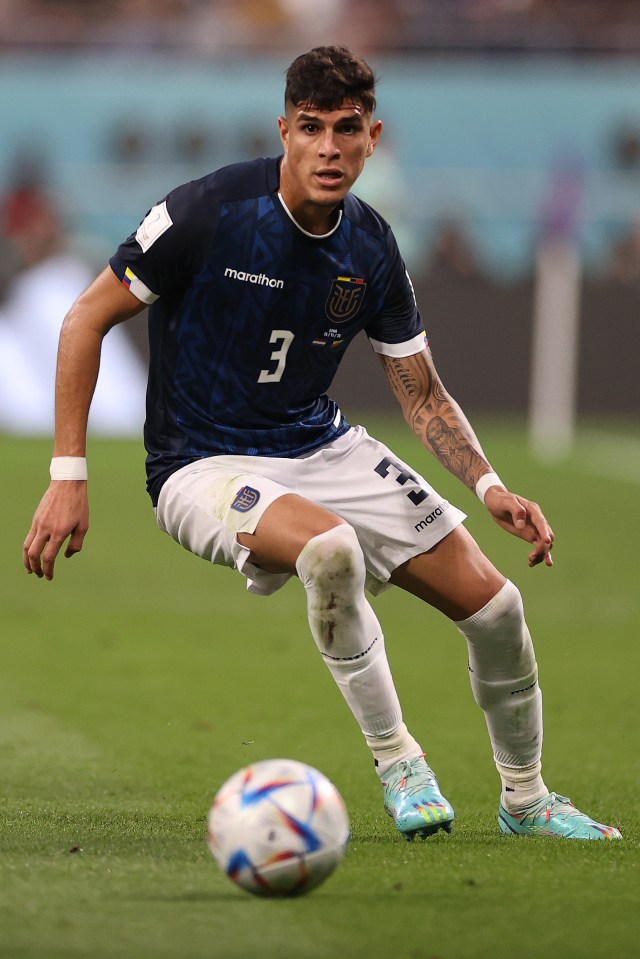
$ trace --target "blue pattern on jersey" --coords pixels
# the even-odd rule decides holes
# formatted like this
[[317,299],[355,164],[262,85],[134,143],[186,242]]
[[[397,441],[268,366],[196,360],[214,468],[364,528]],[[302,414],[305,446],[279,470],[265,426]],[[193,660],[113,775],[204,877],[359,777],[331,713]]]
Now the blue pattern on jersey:
[[410,339],[421,331],[421,322],[402,260],[388,225],[373,210],[350,194],[345,198],[342,222],[333,235],[323,238],[307,237],[291,220],[278,197],[278,160],[272,159],[234,165],[174,190],[165,200],[173,225],[143,253],[133,235],[120,246],[110,265],[121,280],[127,267],[159,297],[149,310],[150,368],[145,436],[149,490],[155,503],[162,484],[170,473],[196,458],[225,453],[293,457],[312,450],[343,434],[349,427],[327,393],[348,343],[364,328],[371,337],[392,344]]

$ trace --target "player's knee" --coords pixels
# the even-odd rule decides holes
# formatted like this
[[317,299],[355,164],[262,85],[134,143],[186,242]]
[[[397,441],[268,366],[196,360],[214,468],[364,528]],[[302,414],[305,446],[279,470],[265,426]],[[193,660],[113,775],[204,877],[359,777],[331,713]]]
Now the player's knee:
[[506,636],[513,635],[514,631],[524,624],[524,607],[520,590],[508,579],[501,588],[483,608],[466,620],[457,623],[459,629],[465,633],[469,632],[480,636],[484,633],[494,633]]
[[522,596],[517,586],[508,579],[495,598],[496,602],[496,607],[494,611],[495,621],[500,623],[507,627],[511,626],[514,629],[524,624],[524,606]]
[[519,658],[520,662],[532,671],[537,669],[533,645],[525,617],[523,600],[520,591],[511,581],[507,581],[501,595],[502,602],[494,633],[498,639],[498,645],[502,647],[505,657]]
[[296,563],[296,569],[303,584],[343,594],[364,587],[365,571],[364,557],[354,529],[345,523],[339,525],[309,540],[301,552]]
[[506,682],[517,677],[520,688],[526,686],[525,680],[533,681],[538,672],[532,640],[526,623],[522,598],[519,589],[508,580],[503,587],[483,609],[457,626],[467,640],[470,670],[478,680],[483,679],[497,681],[500,677]]

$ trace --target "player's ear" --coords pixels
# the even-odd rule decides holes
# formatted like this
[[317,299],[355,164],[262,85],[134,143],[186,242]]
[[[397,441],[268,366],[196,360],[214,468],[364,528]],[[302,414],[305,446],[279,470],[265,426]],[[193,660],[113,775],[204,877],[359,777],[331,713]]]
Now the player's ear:
[[369,141],[366,152],[367,157],[371,156],[379,140],[382,130],[382,122],[378,120],[371,123],[369,134]]
[[285,152],[287,151],[288,145],[289,126],[286,118],[281,115],[278,119],[278,126],[280,138]]

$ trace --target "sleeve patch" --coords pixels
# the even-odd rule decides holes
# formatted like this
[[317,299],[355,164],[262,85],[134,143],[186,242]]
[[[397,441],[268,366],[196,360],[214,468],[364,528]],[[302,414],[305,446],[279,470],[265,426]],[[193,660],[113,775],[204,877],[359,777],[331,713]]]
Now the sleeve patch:
[[135,237],[143,252],[147,252],[156,240],[166,232],[173,224],[173,222],[168,212],[166,200],[162,203],[155,206],[151,209],[138,228]]
[[121,281],[123,285],[127,287],[140,301],[150,305],[158,299],[158,295],[152,292],[133,272],[128,266]]
[[395,358],[400,358],[417,354],[428,346],[427,334],[423,331],[409,340],[399,343],[392,344],[381,342],[370,337],[370,342],[373,349],[377,353]]

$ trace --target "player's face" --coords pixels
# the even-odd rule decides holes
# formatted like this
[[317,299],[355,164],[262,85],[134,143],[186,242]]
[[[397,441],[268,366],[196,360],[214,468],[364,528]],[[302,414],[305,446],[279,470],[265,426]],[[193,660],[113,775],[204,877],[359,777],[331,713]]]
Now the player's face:
[[289,105],[286,117],[279,117],[279,130],[284,149],[280,178],[280,191],[289,209],[303,227],[320,230],[361,173],[366,159],[373,152],[383,127],[380,121],[373,121],[360,104],[346,100],[340,108],[332,111],[319,110],[310,105],[300,106]]

